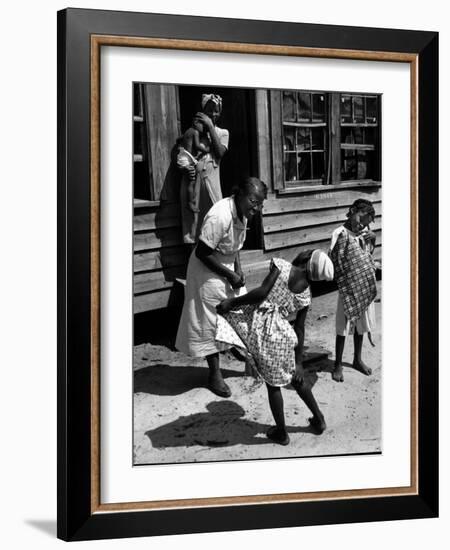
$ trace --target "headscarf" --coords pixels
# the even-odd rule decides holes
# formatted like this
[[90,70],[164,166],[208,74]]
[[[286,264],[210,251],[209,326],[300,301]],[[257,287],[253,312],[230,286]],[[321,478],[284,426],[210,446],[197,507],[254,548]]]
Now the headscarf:
[[313,252],[307,264],[307,269],[310,280],[315,281],[324,280],[329,281],[333,280],[334,274],[334,270],[333,263],[329,257],[327,253],[319,249],[313,250]]
[[220,95],[214,94],[202,94],[201,106],[202,110],[205,108],[206,104],[210,101],[214,103],[214,104],[218,106],[220,113],[222,110],[222,98]]

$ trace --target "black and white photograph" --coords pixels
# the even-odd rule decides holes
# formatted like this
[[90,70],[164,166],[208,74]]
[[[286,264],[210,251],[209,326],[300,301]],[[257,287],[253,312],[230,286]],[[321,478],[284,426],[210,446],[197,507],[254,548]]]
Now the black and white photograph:
[[133,84],[133,270],[134,290],[133,465],[142,465],[331,456],[338,456],[382,453],[382,325],[381,321],[382,293],[382,95],[365,91],[262,89],[137,82]]

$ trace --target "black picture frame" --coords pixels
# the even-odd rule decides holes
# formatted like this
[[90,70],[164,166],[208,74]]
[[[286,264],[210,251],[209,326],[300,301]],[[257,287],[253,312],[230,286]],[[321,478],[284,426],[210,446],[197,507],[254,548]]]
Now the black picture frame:
[[[438,156],[438,33],[431,32],[289,23],[77,9],[66,9],[58,13],[58,533],[58,537],[65,540],[80,540],[267,528],[436,517],[438,513]],[[93,429],[92,396],[97,382],[92,376],[92,362],[98,354],[98,343],[92,335],[99,319],[93,313],[92,300],[98,274],[93,273],[93,265],[98,265],[96,249],[92,247],[93,219],[100,214],[92,205],[92,92],[92,36],[121,37],[125,45],[128,37],[196,41],[202,50],[201,42],[295,47],[314,50],[328,50],[331,57],[345,56],[364,59],[369,52],[405,54],[415,59],[417,84],[417,227],[418,247],[414,250],[417,260],[417,315],[413,323],[418,333],[417,350],[417,494],[326,499],[213,506],[159,508],[132,511],[124,506],[122,510],[111,512],[99,510],[93,498],[93,487],[98,484],[96,464],[92,461]]]

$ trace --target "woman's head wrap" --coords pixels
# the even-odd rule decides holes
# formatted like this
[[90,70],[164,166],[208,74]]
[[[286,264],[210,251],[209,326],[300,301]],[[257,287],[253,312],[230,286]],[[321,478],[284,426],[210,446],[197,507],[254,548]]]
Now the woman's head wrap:
[[334,274],[334,270],[333,263],[329,257],[327,253],[319,249],[313,250],[313,252],[307,264],[307,268],[308,274],[310,280],[315,281],[324,280],[329,281],[333,280]]
[[209,101],[210,101],[217,105],[219,109],[220,113],[222,110],[222,98],[220,95],[214,94],[202,94],[201,107],[203,111],[205,107]]

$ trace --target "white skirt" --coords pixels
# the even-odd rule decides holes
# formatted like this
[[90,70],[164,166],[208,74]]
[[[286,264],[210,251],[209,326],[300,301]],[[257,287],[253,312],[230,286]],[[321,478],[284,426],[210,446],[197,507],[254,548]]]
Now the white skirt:
[[[234,290],[226,279],[220,277],[209,269],[197,258],[194,250],[188,264],[184,304],[176,339],[176,348],[187,355],[194,357],[204,357],[230,348],[231,346],[215,340],[217,319],[216,306],[224,299],[247,293],[245,287]],[[215,256],[227,268],[234,270],[234,264],[235,254],[222,255],[215,252]]]
[[373,332],[376,327],[376,323],[374,302],[371,302],[369,306],[362,315],[356,322],[351,324],[345,316],[343,302],[339,293],[338,295],[336,318],[336,334],[342,336],[346,336],[354,333],[355,327],[358,334],[362,334],[366,332]]

